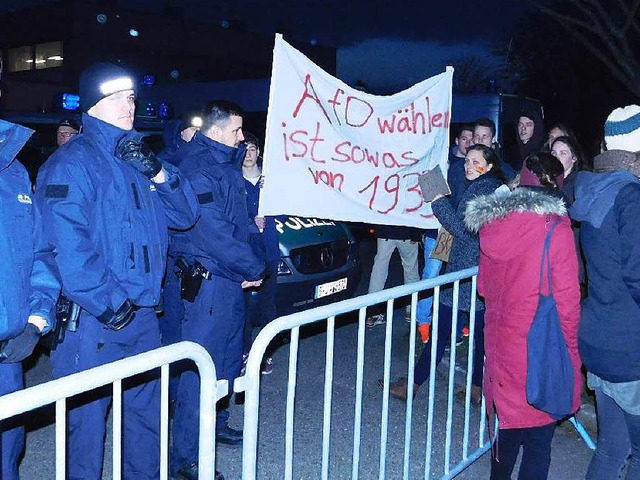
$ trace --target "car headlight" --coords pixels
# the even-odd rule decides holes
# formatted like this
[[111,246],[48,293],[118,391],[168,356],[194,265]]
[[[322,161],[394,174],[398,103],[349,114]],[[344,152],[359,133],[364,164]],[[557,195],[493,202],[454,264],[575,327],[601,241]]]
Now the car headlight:
[[292,273],[291,269],[288,266],[282,258],[281,258],[278,263],[277,268],[277,275],[291,275]]

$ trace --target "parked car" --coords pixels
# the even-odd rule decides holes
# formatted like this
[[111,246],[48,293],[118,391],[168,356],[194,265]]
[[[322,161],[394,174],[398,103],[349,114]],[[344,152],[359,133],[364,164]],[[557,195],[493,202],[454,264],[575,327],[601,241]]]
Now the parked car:
[[277,300],[278,314],[283,315],[352,297],[362,274],[357,241],[346,224],[339,222],[292,216],[288,216],[285,221],[276,220],[276,225],[279,235],[281,257],[278,266],[278,283]]

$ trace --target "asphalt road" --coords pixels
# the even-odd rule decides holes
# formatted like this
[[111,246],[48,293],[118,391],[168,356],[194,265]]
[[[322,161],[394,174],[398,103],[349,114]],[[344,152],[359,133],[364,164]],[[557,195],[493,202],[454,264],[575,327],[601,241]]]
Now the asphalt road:
[[[326,336],[321,328],[306,330],[299,347],[295,422],[293,479],[321,478],[324,367]],[[329,478],[339,479],[352,477],[353,420],[356,377],[355,364],[358,326],[355,314],[338,317],[335,337],[333,395],[331,414],[331,446],[329,460]],[[271,375],[262,377],[258,464],[258,479],[282,479],[284,472],[284,410],[288,377],[289,345],[284,344],[274,355],[274,370]],[[382,376],[384,355],[385,327],[378,326],[366,331],[362,421],[359,475],[362,479],[378,478],[382,397],[382,391],[377,382]],[[52,422],[52,408],[46,408],[29,417],[26,454],[21,466],[21,477],[27,480],[54,479],[54,428]],[[592,454],[571,428],[559,428],[554,438],[550,479],[574,480],[583,478]],[[405,410],[404,403],[391,399],[389,409],[389,427],[387,437],[386,479],[402,479],[402,461],[404,444]],[[419,391],[414,403],[412,441],[409,466],[409,478],[424,478],[428,391]],[[434,420],[434,446],[431,458],[431,478],[438,478],[443,471],[444,459],[443,451],[446,410],[446,380],[442,374],[437,374]],[[408,349],[409,331],[402,309],[397,309],[393,324],[391,369],[392,378],[406,370]],[[230,480],[241,479],[242,449],[219,446],[217,450],[217,468]],[[40,383],[50,378],[50,367],[47,355],[41,355],[27,370],[28,385]],[[361,250],[364,274],[357,293],[365,293],[375,247],[373,241],[364,241]],[[489,477],[489,456],[485,455],[456,478],[462,479],[481,479]],[[453,442],[452,458],[460,458],[460,437],[462,405],[454,401]],[[402,276],[399,258],[393,256],[388,286],[399,284]],[[230,425],[242,428],[243,406],[235,403],[231,407]],[[110,459],[107,455],[103,479],[110,478]],[[476,408],[470,416],[476,425],[480,413]]]

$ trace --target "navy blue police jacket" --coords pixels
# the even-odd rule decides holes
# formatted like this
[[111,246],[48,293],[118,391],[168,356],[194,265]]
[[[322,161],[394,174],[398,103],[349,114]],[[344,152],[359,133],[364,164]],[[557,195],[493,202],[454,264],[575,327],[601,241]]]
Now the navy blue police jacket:
[[24,166],[14,158],[33,132],[29,129],[0,120],[0,200],[2,204],[0,211],[0,341],[15,337],[23,331],[26,325],[29,315],[37,315],[43,317],[51,327],[55,321],[54,308],[59,292],[59,283],[53,269],[53,255],[42,248],[41,222],[31,194],[31,184]]
[[[279,239],[275,221],[276,217],[270,216],[265,216],[265,227],[261,233],[255,223],[255,218],[258,214],[259,204],[261,176],[256,185],[250,181],[245,179],[245,186],[247,194],[247,204],[249,223],[249,234],[250,242],[258,254],[268,262],[274,262],[280,259]],[[281,219],[286,222],[286,217],[282,215]]]
[[56,151],[40,170],[37,181],[36,196],[41,207],[48,241],[55,249],[57,266],[61,275],[64,293],[96,318],[109,309],[117,311],[127,298],[139,307],[151,307],[159,304],[168,246],[168,227],[187,228],[195,223],[198,213],[197,199],[189,183],[182,178],[176,168],[166,164],[167,182],[160,184],[153,183],[134,168],[114,155],[117,144],[124,139],[139,139],[139,134],[134,130],[126,131],[83,113],[83,133]]
[[179,157],[171,162],[180,165],[180,170],[191,183],[196,193],[200,207],[201,215],[197,223],[190,230],[172,233],[171,256],[183,256],[190,261],[198,261],[214,275],[240,283],[245,280],[256,281],[262,278],[264,271],[264,262],[256,254],[249,244],[250,221],[247,209],[247,194],[240,166],[246,149],[229,147],[207,137],[198,131],[191,141],[177,152]]

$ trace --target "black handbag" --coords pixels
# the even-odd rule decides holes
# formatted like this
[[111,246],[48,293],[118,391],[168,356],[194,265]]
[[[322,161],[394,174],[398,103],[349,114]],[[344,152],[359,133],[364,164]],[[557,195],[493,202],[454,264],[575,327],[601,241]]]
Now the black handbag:
[[[528,356],[526,387],[527,400],[529,404],[538,409],[547,413],[555,419],[559,420],[573,414],[572,410],[574,386],[574,372],[568,347],[561,329],[559,317],[552,290],[551,266],[549,250],[553,231],[559,222],[558,219],[551,227],[546,237],[541,261],[539,302],[533,322],[527,336],[527,358]],[[549,290],[548,295],[542,294],[543,276],[546,265]]]

